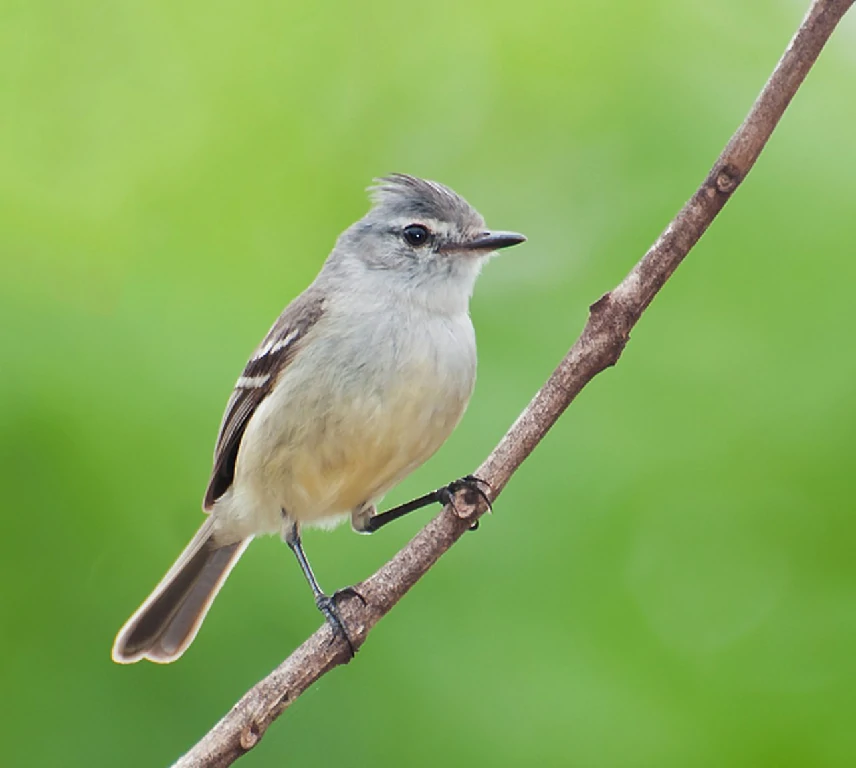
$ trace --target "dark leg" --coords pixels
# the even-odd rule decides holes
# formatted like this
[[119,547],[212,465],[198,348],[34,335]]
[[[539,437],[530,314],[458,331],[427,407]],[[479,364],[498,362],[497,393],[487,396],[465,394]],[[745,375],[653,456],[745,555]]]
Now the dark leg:
[[336,602],[336,595],[328,596],[322,591],[318,583],[303,549],[298,527],[296,523],[292,523],[286,530],[284,538],[287,544],[294,554],[307,581],[313,593],[316,605],[332,628],[334,635],[339,635],[345,640],[349,648],[351,657],[355,656],[355,650],[342,621],[338,614]]
[[[434,503],[439,503],[445,506],[450,504],[454,505],[454,496],[458,491],[466,489],[482,498],[490,510],[491,506],[490,500],[479,485],[489,486],[486,482],[472,475],[468,475],[449,484],[449,485],[382,513],[373,516],[368,519],[365,532],[373,533],[389,523],[411,512]],[[478,522],[473,524],[473,529],[478,528]]]

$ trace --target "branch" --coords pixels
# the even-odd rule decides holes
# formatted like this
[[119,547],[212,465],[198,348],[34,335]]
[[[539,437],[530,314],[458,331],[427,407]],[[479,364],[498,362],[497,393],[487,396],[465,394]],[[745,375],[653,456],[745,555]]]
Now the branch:
[[[520,465],[525,460],[580,391],[597,374],[618,361],[634,324],[750,171],[782,115],[831,34],[854,0],[814,0],[808,13],[742,125],[728,143],[703,183],[625,279],[591,306],[588,322],[570,351],[475,474],[490,483],[494,500]],[[178,768],[227,766],[256,745],[272,722],[321,676],[349,660],[348,651],[325,624],[264,679],[248,691],[208,734],[174,765]],[[448,506],[375,574],[355,587],[366,603],[355,597],[343,598],[339,606],[355,648],[360,647],[373,627],[471,526],[486,509],[459,495],[454,506]]]

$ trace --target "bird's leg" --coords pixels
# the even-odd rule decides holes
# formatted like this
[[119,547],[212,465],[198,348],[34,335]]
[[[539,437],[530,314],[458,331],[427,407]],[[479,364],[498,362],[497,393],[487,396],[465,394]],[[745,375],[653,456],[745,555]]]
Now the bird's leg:
[[[368,517],[360,528],[361,532],[372,533],[391,522],[411,512],[434,503],[454,506],[454,496],[461,490],[465,489],[479,496],[487,505],[488,509],[491,509],[491,501],[480,486],[484,485],[490,487],[488,483],[472,475],[468,475],[441,488],[385,512]],[[478,527],[478,520],[472,526],[473,530]]]
[[283,536],[286,543],[294,554],[303,573],[313,593],[316,605],[332,628],[334,634],[342,637],[347,644],[352,658],[355,654],[355,650],[338,611],[336,599],[340,593],[349,592],[356,594],[365,602],[361,595],[350,589],[341,590],[332,596],[326,595],[321,589],[305,554],[297,523],[285,521]]

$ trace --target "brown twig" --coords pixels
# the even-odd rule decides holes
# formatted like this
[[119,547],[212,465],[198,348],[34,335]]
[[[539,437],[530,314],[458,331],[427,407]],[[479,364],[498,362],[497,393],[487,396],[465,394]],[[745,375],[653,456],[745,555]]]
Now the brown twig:
[[[583,332],[561,363],[475,474],[489,483],[493,500],[579,392],[597,374],[618,361],[634,324],[749,172],[796,91],[853,0],[814,0],[808,13],[742,125],[728,143],[704,182],[625,279],[591,306],[590,316]],[[313,634],[276,669],[246,693],[212,730],[175,764],[178,768],[227,766],[258,743],[268,726],[307,688],[334,667],[350,660],[343,642],[334,639],[326,624]],[[484,503],[473,505],[459,494],[455,507],[446,507],[394,558],[356,588],[365,601],[352,596],[341,602],[342,614],[355,647],[363,644],[369,631],[485,510]]]

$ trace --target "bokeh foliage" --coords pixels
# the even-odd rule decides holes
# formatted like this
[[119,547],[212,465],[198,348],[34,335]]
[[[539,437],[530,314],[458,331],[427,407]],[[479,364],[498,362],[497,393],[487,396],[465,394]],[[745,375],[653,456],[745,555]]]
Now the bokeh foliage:
[[[440,3],[25,2],[6,0],[0,8],[0,479],[4,507],[0,649],[4,765],[163,766],[189,747],[241,694],[316,627],[320,620],[289,552],[273,538],[255,543],[223,592],[192,650],[176,665],[117,667],[108,660],[113,634],[195,531],[221,409],[245,358],[284,304],[311,280],[338,232],[366,210],[362,188],[376,175],[398,169],[445,181],[469,198],[495,227],[523,230],[531,240],[488,265],[471,307],[480,341],[480,379],[469,414],[444,450],[387,498],[396,503],[472,470],[498,439],[581,330],[588,304],[621,279],[696,186],[754,98],[805,10],[805,1]],[[856,586],[854,501],[856,208],[856,19],[850,17],[835,36],[750,177],[641,322],[619,365],[589,386],[510,484],[492,517],[450,553],[373,634],[356,662],[327,677],[275,725],[245,765],[846,766],[856,762]],[[402,546],[426,515],[369,538],[342,529],[305,536],[321,583],[333,588],[361,579]]]

